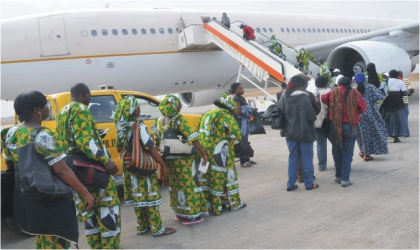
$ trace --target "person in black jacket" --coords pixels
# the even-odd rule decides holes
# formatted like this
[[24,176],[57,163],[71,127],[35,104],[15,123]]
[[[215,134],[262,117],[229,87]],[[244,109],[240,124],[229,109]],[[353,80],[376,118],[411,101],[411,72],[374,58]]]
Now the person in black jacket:
[[223,13],[222,16],[221,20],[221,24],[227,28],[230,29],[230,19],[228,18],[226,13]]
[[286,123],[283,130],[289,151],[288,166],[288,174],[287,191],[291,191],[299,186],[296,185],[297,178],[298,164],[300,155],[305,155],[302,159],[302,167],[306,190],[311,190],[318,187],[318,184],[314,183],[313,178],[314,169],[313,162],[313,143],[315,139],[314,121],[316,120],[316,114],[312,106],[308,95],[305,91],[305,80],[300,76],[295,75],[291,78],[288,84],[288,88],[286,93],[282,95],[282,100],[284,97],[284,101],[280,101],[280,108],[283,112],[286,119]]

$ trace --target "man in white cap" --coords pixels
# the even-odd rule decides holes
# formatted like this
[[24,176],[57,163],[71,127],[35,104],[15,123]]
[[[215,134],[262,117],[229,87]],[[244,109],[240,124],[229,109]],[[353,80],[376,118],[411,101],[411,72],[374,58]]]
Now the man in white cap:
[[339,85],[338,84],[339,79],[343,77],[344,76],[340,74],[340,70],[337,68],[333,70],[333,75],[334,73],[333,81],[331,82],[333,82],[335,86],[331,86],[331,88],[333,88]]

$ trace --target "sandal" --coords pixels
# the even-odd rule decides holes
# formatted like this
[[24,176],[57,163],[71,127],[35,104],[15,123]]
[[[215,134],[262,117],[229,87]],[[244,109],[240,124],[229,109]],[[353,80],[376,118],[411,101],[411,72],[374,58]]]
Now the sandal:
[[245,162],[247,163],[241,164],[241,167],[252,167],[253,165],[249,162]]
[[149,230],[150,229],[146,229],[142,231],[138,231],[137,233],[138,235],[142,235],[146,234]]
[[254,164],[252,165],[258,164],[258,163],[252,160],[250,160],[249,163]]
[[315,183],[313,183],[313,184],[310,188],[306,188],[306,190],[311,190],[319,187],[319,185]]
[[174,219],[176,221],[180,221],[184,218],[177,216],[175,216]]
[[375,159],[372,157],[367,155],[365,156],[364,157],[364,161],[369,161]]
[[157,235],[153,235],[154,237],[158,237],[172,234],[176,232],[176,229],[172,228],[165,228],[165,230],[161,233]]
[[295,184],[292,188],[288,188],[285,190],[290,191],[291,191],[299,187]]
[[362,159],[364,157],[364,153],[362,152],[360,152],[359,155]]
[[201,217],[198,217],[194,219],[188,220],[190,219],[184,219],[182,222],[183,225],[187,225],[199,223],[205,220],[204,219],[204,218],[200,216]]

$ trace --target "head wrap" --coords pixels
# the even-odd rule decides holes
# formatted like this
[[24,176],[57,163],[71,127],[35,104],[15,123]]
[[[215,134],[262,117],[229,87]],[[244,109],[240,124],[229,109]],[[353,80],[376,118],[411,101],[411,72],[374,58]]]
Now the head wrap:
[[233,99],[231,95],[228,96],[225,92],[221,92],[222,96],[219,100],[221,104],[222,104],[231,110],[235,111],[236,109],[236,103]]
[[167,117],[171,117],[177,114],[178,108],[181,104],[181,103],[178,97],[174,95],[169,94],[161,101],[159,105],[159,109],[162,115]]
[[359,72],[354,75],[354,79],[357,84],[360,84],[365,82],[365,77],[364,73],[360,72]]
[[119,102],[117,106],[116,111],[114,115],[114,122],[116,125],[117,130],[116,147],[121,149],[125,143],[127,128],[128,125],[135,121],[131,116],[134,114],[138,106],[138,104],[137,99],[133,96],[129,95],[122,98]]

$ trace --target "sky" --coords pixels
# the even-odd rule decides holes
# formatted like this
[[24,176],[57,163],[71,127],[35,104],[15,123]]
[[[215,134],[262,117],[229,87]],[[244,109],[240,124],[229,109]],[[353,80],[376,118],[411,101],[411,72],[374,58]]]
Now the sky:
[[[214,0],[210,1],[199,0],[191,1],[159,1],[127,0],[123,1],[119,0],[50,0],[46,1],[32,0],[0,0],[1,12],[0,20],[28,15],[55,11],[103,8],[109,4],[109,8],[129,8],[148,9],[159,8],[182,9],[226,11],[246,11],[295,13],[308,14],[331,15],[389,18],[408,19],[419,20],[419,1],[342,1],[338,0],[332,1],[225,1]],[[13,102],[8,102],[1,100],[1,110],[0,117],[6,117],[13,116]]]

